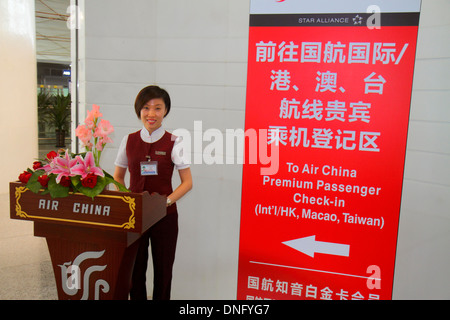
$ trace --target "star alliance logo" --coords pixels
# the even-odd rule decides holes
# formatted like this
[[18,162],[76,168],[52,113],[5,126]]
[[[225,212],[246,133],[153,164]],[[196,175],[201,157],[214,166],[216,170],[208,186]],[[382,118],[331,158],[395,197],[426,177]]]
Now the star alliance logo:
[[357,16],[353,18],[354,24],[355,25],[359,24],[360,26],[362,23],[362,19],[364,18],[360,17],[362,16],[356,15]]

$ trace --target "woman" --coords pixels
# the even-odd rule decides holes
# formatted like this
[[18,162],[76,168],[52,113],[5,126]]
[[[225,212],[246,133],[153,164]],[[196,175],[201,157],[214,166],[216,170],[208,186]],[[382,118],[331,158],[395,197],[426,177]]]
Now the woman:
[[[178,216],[176,202],[186,194],[192,187],[192,178],[188,161],[180,157],[183,153],[177,138],[163,129],[162,124],[164,118],[168,115],[171,105],[169,94],[163,89],[157,86],[148,86],[141,90],[135,101],[135,113],[144,125],[142,129],[123,138],[115,163],[114,179],[123,184],[127,168],[130,173],[130,191],[139,193],[147,190],[150,194],[154,192],[167,196],[167,215],[153,226],[141,237],[132,278],[132,286],[129,297],[134,300],[143,300],[147,299],[146,284],[146,274],[148,259],[148,251],[149,241],[151,241],[154,275],[153,300],[170,299],[172,272],[175,254],[178,231]],[[175,190],[172,189],[171,181],[174,167],[178,170],[181,182]]]

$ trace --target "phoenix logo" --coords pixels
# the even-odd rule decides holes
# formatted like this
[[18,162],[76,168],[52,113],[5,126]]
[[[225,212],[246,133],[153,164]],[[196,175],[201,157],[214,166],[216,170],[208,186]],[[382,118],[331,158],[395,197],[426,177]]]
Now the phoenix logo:
[[[81,288],[81,283],[82,271],[79,265],[86,260],[93,259],[97,259],[103,256],[105,250],[97,252],[88,251],[77,256],[73,262],[68,262],[58,265],[61,269],[61,278],[63,291],[70,296],[75,296]],[[94,272],[100,272],[106,269],[107,265],[102,266],[92,265],[84,270],[83,285],[83,295],[81,300],[87,300],[89,296],[90,280],[91,274]],[[95,283],[94,287],[95,289],[94,296],[95,300],[99,300],[100,289],[105,293],[109,292],[110,286],[104,279],[98,279]]]

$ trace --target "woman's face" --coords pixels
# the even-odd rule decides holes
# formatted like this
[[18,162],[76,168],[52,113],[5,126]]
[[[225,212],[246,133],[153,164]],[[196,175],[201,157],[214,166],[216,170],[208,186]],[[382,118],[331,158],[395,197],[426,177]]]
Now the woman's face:
[[145,127],[149,132],[150,134],[157,129],[161,127],[163,119],[166,113],[166,107],[163,99],[159,98],[155,98],[147,102],[141,110],[141,120]]

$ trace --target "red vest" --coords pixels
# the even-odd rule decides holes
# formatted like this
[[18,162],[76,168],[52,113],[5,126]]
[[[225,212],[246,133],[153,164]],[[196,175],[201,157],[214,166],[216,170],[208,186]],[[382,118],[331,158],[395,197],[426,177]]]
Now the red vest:
[[[172,162],[171,155],[175,139],[172,139],[172,134],[165,132],[161,139],[153,143],[144,142],[141,138],[140,131],[128,135],[126,150],[128,161],[128,167],[130,174],[130,191],[137,193],[141,193],[147,190],[150,194],[154,192],[167,196],[173,192],[172,185],[172,176],[174,169],[174,163]],[[158,161],[158,175],[152,176],[141,176],[141,170],[140,163],[149,159],[145,156],[150,156],[151,161]],[[172,204],[168,209],[168,213],[172,212],[176,212],[176,204]]]

